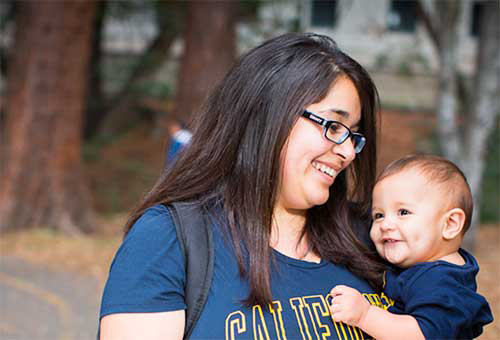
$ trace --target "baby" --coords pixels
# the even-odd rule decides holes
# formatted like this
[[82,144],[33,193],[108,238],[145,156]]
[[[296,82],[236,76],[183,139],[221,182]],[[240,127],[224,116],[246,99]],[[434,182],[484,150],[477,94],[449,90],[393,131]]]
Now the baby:
[[380,256],[397,267],[397,271],[386,271],[384,293],[395,302],[386,310],[371,305],[356,289],[345,286],[336,286],[331,291],[332,303],[330,309],[333,320],[356,326],[377,339],[472,339],[482,333],[482,326],[493,321],[489,306],[485,298],[477,293],[475,277],[479,269],[476,261],[472,255],[460,247],[465,232],[469,228],[473,209],[472,196],[465,177],[458,167],[446,159],[429,155],[410,155],[392,163],[382,171],[373,190],[372,215],[373,219],[370,235]]

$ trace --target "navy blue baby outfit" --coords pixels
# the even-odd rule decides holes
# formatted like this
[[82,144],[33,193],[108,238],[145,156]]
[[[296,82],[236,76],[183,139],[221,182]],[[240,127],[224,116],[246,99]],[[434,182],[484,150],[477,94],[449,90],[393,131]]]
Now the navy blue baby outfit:
[[390,312],[400,314],[407,314],[415,317],[426,339],[472,339],[480,335],[484,325],[490,323],[493,319],[490,308],[485,298],[476,292],[477,288],[475,278],[479,270],[478,264],[472,255],[461,248],[458,253],[465,259],[465,264],[461,266],[444,261],[419,263],[398,273],[387,271],[385,292],[389,298],[394,299],[394,305],[388,308]]

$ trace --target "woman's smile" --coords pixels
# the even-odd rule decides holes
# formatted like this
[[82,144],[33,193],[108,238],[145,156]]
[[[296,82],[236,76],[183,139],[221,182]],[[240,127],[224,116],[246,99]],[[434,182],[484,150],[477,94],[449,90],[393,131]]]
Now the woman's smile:
[[332,178],[332,179],[335,178],[338,173],[338,171],[331,167],[323,163],[321,163],[317,161],[313,161],[312,164],[312,166],[316,169]]

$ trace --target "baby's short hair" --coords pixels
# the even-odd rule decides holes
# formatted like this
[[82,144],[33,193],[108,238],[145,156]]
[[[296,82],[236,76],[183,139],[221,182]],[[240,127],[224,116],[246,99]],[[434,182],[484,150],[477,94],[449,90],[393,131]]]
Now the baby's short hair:
[[408,155],[392,162],[384,168],[377,178],[376,183],[387,177],[408,169],[418,169],[426,178],[429,183],[438,184],[445,194],[452,199],[449,203],[461,209],[465,212],[465,220],[463,230],[463,234],[469,229],[473,211],[473,201],[470,188],[466,178],[462,171],[452,162],[445,158],[433,155],[425,154],[417,154],[413,155]]

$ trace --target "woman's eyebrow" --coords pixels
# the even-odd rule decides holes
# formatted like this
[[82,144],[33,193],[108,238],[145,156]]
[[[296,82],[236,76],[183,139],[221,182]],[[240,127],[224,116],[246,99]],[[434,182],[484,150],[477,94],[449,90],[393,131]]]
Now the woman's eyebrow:
[[[350,114],[349,112],[341,109],[331,108],[329,109],[327,109],[319,111],[318,114],[330,113],[337,114],[343,118],[347,119],[348,117],[349,119]],[[350,129],[354,131],[352,132],[357,132],[357,131],[359,128],[360,123],[359,121],[355,124],[351,126],[350,125]]]
[[335,113],[345,118],[348,118],[350,114],[350,113],[344,110],[333,108],[329,108],[331,109],[327,109],[319,111],[318,113]]

